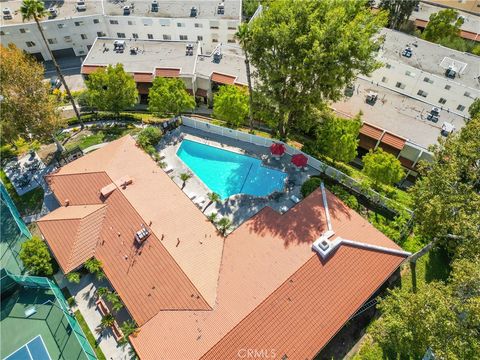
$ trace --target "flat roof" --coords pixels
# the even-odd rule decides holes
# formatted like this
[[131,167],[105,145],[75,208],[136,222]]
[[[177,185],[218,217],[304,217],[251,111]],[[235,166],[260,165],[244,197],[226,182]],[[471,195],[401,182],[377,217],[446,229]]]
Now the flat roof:
[[[247,85],[245,58],[242,49],[238,46],[234,46],[222,44],[216,47],[210,55],[199,55],[197,62],[196,71],[197,74],[203,77],[209,78],[214,72],[235,77],[235,82],[243,85]],[[220,51],[222,55],[220,62],[213,62],[213,55],[216,51]]]
[[[156,68],[165,68],[180,69],[180,74],[193,74],[195,65],[196,55],[198,51],[198,43],[186,41],[170,41],[148,40],[122,39],[112,38],[97,38],[94,43],[81,66],[103,66],[114,65],[118,63],[123,64],[125,71],[132,73],[135,72],[148,72],[153,73]],[[121,40],[125,41],[125,48],[122,54],[114,51],[114,42]],[[186,47],[187,43],[193,45],[193,55],[186,56]],[[129,51],[134,48],[138,49],[134,55]]]
[[[445,78],[446,63],[451,59],[461,64],[465,64],[464,68],[460,75],[456,77],[454,81],[468,87],[476,89],[480,89],[480,57],[472,54],[460,52],[404,33],[385,28],[380,31],[380,35],[385,35],[385,41],[379,53],[379,59],[384,63],[389,59],[414,67],[426,72]],[[409,45],[413,51],[413,55],[410,59],[401,55],[402,51]]]
[[480,15],[480,0],[460,0],[462,1],[456,0],[430,0],[428,1],[422,1],[422,5],[425,4],[430,4],[439,6],[444,7],[448,7],[453,8],[478,14]]
[[[327,191],[330,216],[336,235],[359,243],[359,247],[342,245],[324,261],[312,251],[311,244],[327,229],[326,216],[320,189],[282,215],[267,207],[245,222],[226,238],[221,237],[205,216],[157,164],[145,153],[137,147],[133,138],[126,136],[63,167],[47,179],[61,205],[67,197],[71,206],[105,204],[106,214],[94,256],[102,262],[105,273],[129,311],[140,326],[140,331],[131,341],[142,359],[174,359],[217,358],[216,353],[230,354],[239,340],[260,347],[273,344],[293,358],[313,357],[377,289],[382,285],[404,260],[403,256],[365,248],[360,242],[399,251],[398,246],[333,195]],[[118,187],[105,199],[100,196],[101,189],[127,175],[134,181],[124,188]],[[135,245],[134,235],[143,223],[151,232],[144,246]],[[47,243],[61,243],[65,240],[60,236],[45,236]],[[276,324],[279,320],[290,322],[289,327]],[[259,319],[265,319],[265,324],[254,328]],[[321,309],[326,304],[336,304],[328,309]]]
[[123,6],[134,4],[133,12],[129,17],[141,17],[178,18],[190,18],[191,11],[192,7],[196,7],[197,11],[197,18],[201,19],[222,20],[230,19],[233,20],[241,20],[241,0],[227,0],[223,2],[224,6],[224,14],[218,14],[217,7],[223,1],[217,0],[197,0],[193,1],[175,0],[157,0],[158,4],[158,12],[152,12],[152,0],[142,1],[136,0],[125,2],[112,2],[107,0],[103,0],[103,5],[105,9],[105,14],[113,16],[123,16]]
[[[420,2],[419,11],[413,11],[410,17],[411,20],[419,19],[429,21],[430,16],[433,14],[443,10],[447,7],[456,8],[460,16],[464,16],[464,22],[461,27],[462,30],[478,34],[480,29],[480,8],[476,6],[475,2],[480,6],[480,2],[477,0],[474,1],[468,0],[468,3],[463,1],[448,0],[444,1],[438,1],[438,5],[426,3],[427,2]],[[477,15],[471,13],[472,11],[476,11]],[[471,12],[461,11],[466,10]]]
[[[96,0],[86,0],[86,10],[77,10],[76,6],[77,2],[73,0],[66,1],[44,1],[46,10],[47,9],[53,6],[57,9],[58,13],[55,18],[44,17],[42,21],[69,19],[73,17],[79,17],[93,15],[102,15],[103,12],[102,7],[102,1]],[[19,10],[23,2],[19,0],[7,0],[1,2],[1,9],[9,8],[12,12],[13,18],[9,20],[4,19],[2,15],[1,25],[4,26],[23,23],[21,14]],[[26,23],[34,21],[26,21]]]

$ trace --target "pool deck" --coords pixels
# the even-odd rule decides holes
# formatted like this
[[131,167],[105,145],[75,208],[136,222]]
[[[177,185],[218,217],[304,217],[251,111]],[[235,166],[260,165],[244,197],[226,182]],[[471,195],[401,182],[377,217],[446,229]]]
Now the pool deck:
[[[290,197],[295,196],[301,199],[300,189],[302,184],[309,177],[320,173],[309,166],[306,170],[297,171],[290,161],[291,157],[286,154],[279,160],[273,158],[268,147],[264,147],[191,128],[185,126],[181,126],[175,130],[164,136],[158,145],[157,149],[166,165],[165,170],[177,185],[182,189],[182,182],[179,174],[187,172],[194,175],[187,181],[183,191],[207,216],[213,213],[217,213],[217,220],[223,217],[228,217],[232,222],[232,231],[267,205],[280,213],[286,212],[296,204]],[[182,139],[188,139],[234,152],[254,157],[262,161],[263,165],[286,172],[288,176],[284,191],[261,197],[244,194],[233,195],[224,201],[212,204],[205,209],[209,202],[207,194],[211,192],[207,187],[183,162],[176,154],[181,144]]]

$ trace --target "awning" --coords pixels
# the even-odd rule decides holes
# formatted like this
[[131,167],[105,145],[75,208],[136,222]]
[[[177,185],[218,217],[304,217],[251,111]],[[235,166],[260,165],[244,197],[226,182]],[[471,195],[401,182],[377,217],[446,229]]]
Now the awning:
[[195,93],[196,96],[205,97],[209,96],[208,95],[208,91],[203,89],[197,89]]
[[81,74],[86,75],[90,74],[99,69],[104,69],[105,67],[106,66],[92,65],[83,65],[81,69]]
[[176,68],[155,68],[155,76],[158,77],[163,77],[167,78],[178,77],[180,76],[180,69]]
[[212,81],[215,82],[222,84],[233,85],[235,81],[236,77],[228,75],[213,72],[211,78]]
[[396,149],[401,150],[402,150],[405,144],[406,140],[406,139],[388,132],[385,132],[385,133],[381,139],[381,143],[388,145]]
[[141,73],[137,72],[133,74],[135,82],[140,83],[150,83],[153,81],[153,77],[152,73]]
[[296,166],[299,167],[303,167],[307,165],[308,161],[308,159],[304,154],[300,153],[292,156],[291,162]]
[[286,150],[284,144],[280,143],[274,143],[270,146],[270,150],[273,156],[274,155],[280,156],[284,154]]
[[371,138],[375,140],[379,140],[381,137],[384,131],[382,129],[364,122],[362,126],[360,129],[360,134],[362,134]]

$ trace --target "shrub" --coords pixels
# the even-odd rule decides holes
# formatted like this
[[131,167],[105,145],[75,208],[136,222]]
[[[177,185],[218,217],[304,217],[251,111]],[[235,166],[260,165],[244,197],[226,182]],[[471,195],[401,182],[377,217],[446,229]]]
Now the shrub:
[[20,254],[19,255],[26,269],[33,275],[47,276],[51,276],[53,272],[52,260],[47,245],[37,236],[33,236],[32,238],[24,242],[21,246]]
[[339,185],[333,185],[330,189],[335,195],[343,201],[346,205],[352,209],[357,210],[359,210],[359,204],[357,198],[353,195],[352,195],[342,187]]
[[162,136],[160,129],[152,126],[148,126],[140,131],[137,138],[138,145],[148,153],[151,154],[155,153],[155,149],[154,147],[160,140]]
[[304,198],[311,194],[314,191],[319,187],[321,183],[321,179],[312,177],[304,182],[302,185],[301,189],[301,193]]

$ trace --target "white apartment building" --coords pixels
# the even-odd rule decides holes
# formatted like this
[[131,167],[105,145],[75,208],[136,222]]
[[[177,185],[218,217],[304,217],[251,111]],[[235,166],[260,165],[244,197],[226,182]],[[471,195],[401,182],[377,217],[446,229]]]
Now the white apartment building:
[[[45,8],[52,9],[50,17],[40,22],[50,46],[56,56],[68,55],[85,56],[97,37],[110,37],[130,39],[201,41],[205,52],[211,52],[218,44],[236,43],[235,34],[241,21],[242,0],[197,0],[193,1],[173,0],[68,0],[64,1],[45,1]],[[50,57],[34,22],[23,22],[21,14],[19,10],[22,2],[18,0],[2,1],[2,17],[0,29],[1,44],[5,46],[12,42],[18,47],[34,55],[40,60],[50,60]]]

